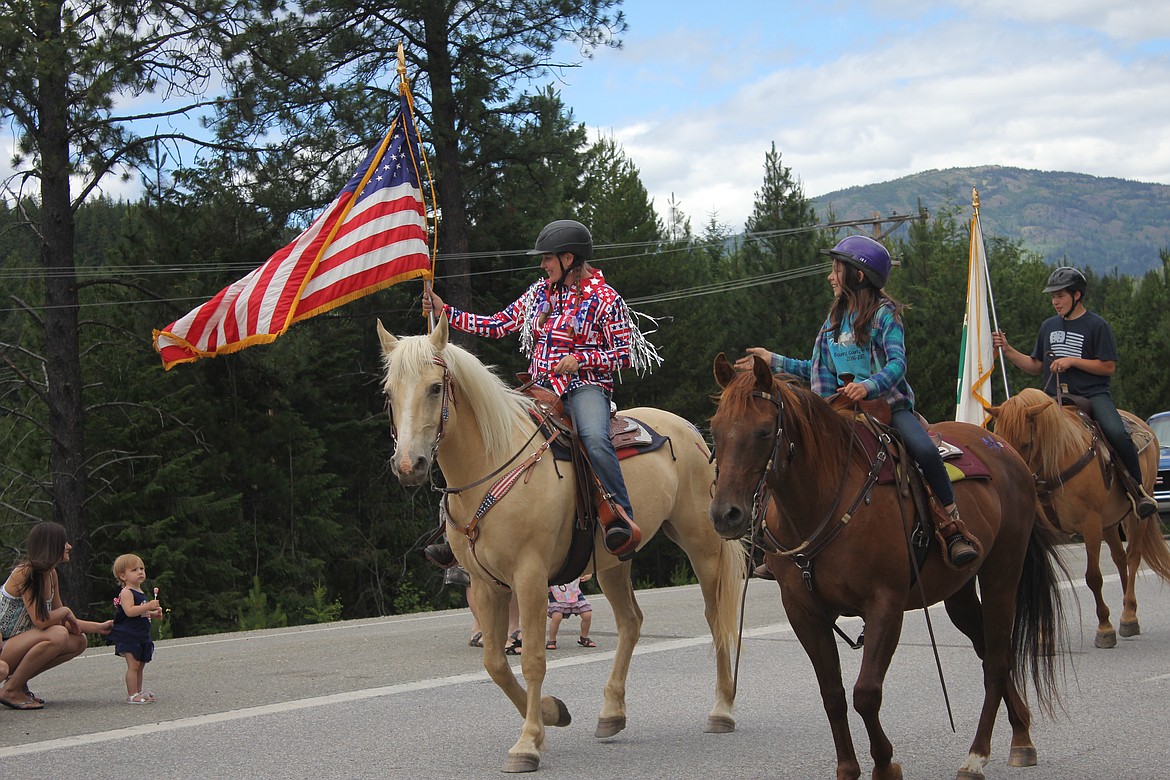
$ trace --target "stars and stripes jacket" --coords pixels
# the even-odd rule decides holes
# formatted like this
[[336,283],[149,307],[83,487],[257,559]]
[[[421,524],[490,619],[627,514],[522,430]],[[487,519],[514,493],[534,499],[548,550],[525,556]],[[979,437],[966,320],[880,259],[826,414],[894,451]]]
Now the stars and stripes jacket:
[[[546,279],[536,281],[515,301],[500,312],[490,315],[476,315],[445,304],[443,309],[452,328],[490,338],[500,338],[519,331],[521,337],[521,349],[530,359],[530,373],[535,380],[561,395],[584,384],[597,385],[612,393],[614,372],[632,365],[630,344],[632,335],[638,333],[624,300],[606,282],[600,269],[590,269],[591,275],[569,288],[552,284]],[[572,375],[554,374],[552,369],[567,355],[575,357],[579,365],[578,373]]]

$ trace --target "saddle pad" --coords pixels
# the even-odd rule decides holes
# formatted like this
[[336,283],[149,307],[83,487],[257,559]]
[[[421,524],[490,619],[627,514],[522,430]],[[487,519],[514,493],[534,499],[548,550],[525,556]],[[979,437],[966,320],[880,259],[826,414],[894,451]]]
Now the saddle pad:
[[[668,437],[662,436],[643,422],[631,417],[616,415],[611,418],[611,428],[610,437],[614,444],[619,460],[655,451],[660,448],[668,441]],[[569,448],[562,442],[562,437],[558,437],[552,444],[550,448],[556,460],[566,461],[570,460]]]
[[[952,441],[943,438],[939,440],[939,452],[943,457],[947,472],[952,482],[968,479],[990,479],[990,473],[984,463],[970,450]],[[860,441],[871,461],[875,458],[881,447],[874,432],[864,422],[858,421],[853,424]],[[887,458],[878,475],[878,484],[887,484],[896,481],[895,466],[892,458]],[[938,439],[938,434],[931,435]]]

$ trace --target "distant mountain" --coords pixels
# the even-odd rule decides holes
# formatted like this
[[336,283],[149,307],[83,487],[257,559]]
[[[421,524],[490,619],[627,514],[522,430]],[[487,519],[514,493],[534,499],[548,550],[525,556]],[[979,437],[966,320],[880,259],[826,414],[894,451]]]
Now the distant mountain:
[[960,220],[970,220],[972,186],[979,190],[981,221],[984,235],[1022,241],[1025,247],[1041,253],[1050,263],[1092,267],[1099,275],[1117,271],[1138,276],[1161,265],[1159,250],[1170,249],[1170,186],[1074,173],[1041,171],[999,166],[982,166],[927,171],[887,182],[844,189],[811,199],[820,217],[827,217],[830,207],[836,220],[865,219],[875,215],[916,213],[920,202],[934,215],[946,208],[960,207]]

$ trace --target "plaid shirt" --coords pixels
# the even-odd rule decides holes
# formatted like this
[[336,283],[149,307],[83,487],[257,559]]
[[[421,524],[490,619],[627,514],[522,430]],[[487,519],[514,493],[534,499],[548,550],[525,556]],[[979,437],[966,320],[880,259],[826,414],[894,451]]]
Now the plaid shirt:
[[[529,371],[534,379],[561,395],[582,385],[597,385],[613,393],[613,372],[630,364],[629,343],[632,325],[629,311],[623,299],[605,281],[602,272],[593,268],[591,275],[580,284],[569,288],[550,284],[546,278],[535,282],[518,299],[501,311],[492,315],[477,315],[444,305],[450,325],[458,330],[492,338],[498,338],[521,331],[521,350],[531,358]],[[578,373],[572,375],[554,374],[552,369],[567,355],[575,357],[579,365]]]
[[[859,383],[867,388],[867,399],[883,398],[893,410],[914,409],[914,394],[906,379],[907,365],[903,325],[895,319],[893,306],[887,302],[881,306],[875,314],[870,333],[871,376]],[[823,397],[831,396],[842,386],[833,370],[829,349],[832,332],[828,318],[815,339],[812,359],[800,360],[773,353],[771,369],[774,374],[784,373],[809,381],[812,390]]]

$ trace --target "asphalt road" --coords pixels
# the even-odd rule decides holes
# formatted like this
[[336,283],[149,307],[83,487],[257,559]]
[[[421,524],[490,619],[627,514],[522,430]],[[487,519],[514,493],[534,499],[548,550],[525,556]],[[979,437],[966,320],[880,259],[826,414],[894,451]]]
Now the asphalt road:
[[[146,684],[160,699],[151,705],[127,706],[123,686],[124,661],[101,648],[35,679],[33,688],[49,702],[41,712],[0,711],[0,778],[429,778],[500,776],[507,750],[517,738],[522,720],[482,670],[480,651],[467,647],[469,616],[464,610],[165,641],[146,670]],[[628,685],[628,729],[613,738],[598,741],[593,734],[615,637],[606,599],[593,596],[595,650],[576,646],[576,621],[564,622],[544,690],[565,700],[575,720],[569,727],[550,730],[538,778],[834,778],[832,741],[809,663],[786,623],[774,583],[753,581],[749,589],[735,733],[715,736],[701,732],[713,697],[713,662],[696,586],[638,592],[646,621]],[[1026,770],[1006,767],[1009,733],[1002,709],[987,777],[1029,779],[1170,778],[1170,588],[1145,572],[1138,580],[1142,633],[1111,650],[1094,649],[1091,601],[1081,581],[1083,550],[1069,546],[1065,556],[1076,579],[1065,593],[1075,619],[1062,713],[1053,721],[1036,712],[1033,733],[1040,765]],[[922,612],[910,614],[885,687],[883,719],[907,778],[953,778],[973,736],[982,690],[978,662],[938,606],[931,613],[957,732],[952,734]],[[841,646],[847,689],[855,676],[861,655]],[[852,732],[868,778],[868,741],[855,715]],[[1115,615],[1120,609],[1120,585],[1115,573],[1105,581]],[[843,619],[841,627],[855,636],[860,622]]]

